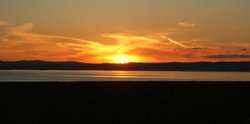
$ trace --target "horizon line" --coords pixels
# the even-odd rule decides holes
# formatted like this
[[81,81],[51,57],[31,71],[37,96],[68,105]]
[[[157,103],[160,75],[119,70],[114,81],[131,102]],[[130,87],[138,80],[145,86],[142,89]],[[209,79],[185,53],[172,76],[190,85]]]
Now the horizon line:
[[248,62],[250,63],[250,61],[193,61],[187,62],[189,61],[183,62],[181,61],[177,62],[179,61],[167,62],[137,62],[121,63],[111,63],[107,62],[99,63],[83,62],[77,61],[55,61],[39,60],[10,60],[4,61],[6,60],[0,60],[0,62],[23,62],[21,61],[26,62],[44,62],[59,63],[65,63],[69,62],[68,63],[72,62],[75,63],[90,64],[114,64],[119,65],[134,64],[160,64],[175,63],[242,63],[240,62],[247,63],[245,62],[249,63]]

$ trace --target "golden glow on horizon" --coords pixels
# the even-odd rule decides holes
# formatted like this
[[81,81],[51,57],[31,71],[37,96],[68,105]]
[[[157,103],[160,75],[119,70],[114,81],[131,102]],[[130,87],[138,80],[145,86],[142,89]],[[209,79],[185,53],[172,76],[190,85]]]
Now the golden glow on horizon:
[[126,55],[117,55],[113,57],[112,58],[112,63],[126,64],[130,62],[135,62],[136,61],[134,57]]

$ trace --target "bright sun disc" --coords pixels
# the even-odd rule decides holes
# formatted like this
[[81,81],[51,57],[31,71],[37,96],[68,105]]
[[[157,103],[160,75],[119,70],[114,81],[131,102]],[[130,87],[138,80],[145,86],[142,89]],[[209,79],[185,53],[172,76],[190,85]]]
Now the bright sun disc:
[[125,64],[131,62],[131,58],[127,56],[117,56],[113,58],[113,61],[116,63]]

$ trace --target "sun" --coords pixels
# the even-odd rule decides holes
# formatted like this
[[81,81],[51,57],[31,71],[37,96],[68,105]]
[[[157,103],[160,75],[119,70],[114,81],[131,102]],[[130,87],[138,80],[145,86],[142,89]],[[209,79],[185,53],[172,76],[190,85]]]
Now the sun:
[[116,55],[112,55],[107,57],[107,61],[109,61],[109,63],[123,64],[134,63],[143,61],[144,59],[139,56],[134,55],[122,54],[114,54]]
[[134,60],[133,59],[133,58],[129,56],[123,55],[116,55],[118,56],[114,56],[112,59],[113,63],[126,64]]

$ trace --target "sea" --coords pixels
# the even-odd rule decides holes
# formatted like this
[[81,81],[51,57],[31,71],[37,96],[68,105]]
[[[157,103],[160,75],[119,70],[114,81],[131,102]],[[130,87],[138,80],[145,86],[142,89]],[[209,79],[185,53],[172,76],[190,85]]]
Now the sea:
[[250,81],[250,72],[213,72],[191,71],[111,71],[95,70],[89,71],[83,70],[85,71],[73,70],[19,70],[0,70],[0,82],[52,82],[54,81],[59,82],[63,82],[86,81]]

